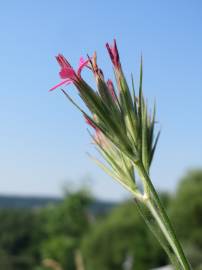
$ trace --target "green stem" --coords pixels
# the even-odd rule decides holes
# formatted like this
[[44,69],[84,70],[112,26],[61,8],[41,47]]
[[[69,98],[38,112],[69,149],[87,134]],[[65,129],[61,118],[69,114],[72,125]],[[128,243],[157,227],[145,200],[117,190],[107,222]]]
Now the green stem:
[[177,238],[172,225],[165,211],[163,206],[153,185],[148,174],[145,170],[144,166],[142,164],[138,164],[138,171],[143,181],[143,183],[146,183],[148,187],[145,199],[145,203],[149,209],[159,226],[162,232],[172,248],[181,265],[183,270],[191,270],[190,264],[189,263],[185,255],[180,243]]

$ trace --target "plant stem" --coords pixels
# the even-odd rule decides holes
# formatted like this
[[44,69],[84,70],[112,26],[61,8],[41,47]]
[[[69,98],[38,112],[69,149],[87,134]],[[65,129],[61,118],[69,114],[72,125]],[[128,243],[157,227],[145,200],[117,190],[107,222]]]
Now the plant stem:
[[145,204],[148,208],[158,224],[162,232],[172,248],[181,265],[183,270],[191,270],[191,267],[185,255],[181,245],[179,241],[178,240],[172,225],[166,213],[157,193],[151,181],[149,176],[144,167],[142,164],[138,164],[137,168],[141,178],[142,178],[144,185],[146,184],[148,188],[147,189],[146,191]]

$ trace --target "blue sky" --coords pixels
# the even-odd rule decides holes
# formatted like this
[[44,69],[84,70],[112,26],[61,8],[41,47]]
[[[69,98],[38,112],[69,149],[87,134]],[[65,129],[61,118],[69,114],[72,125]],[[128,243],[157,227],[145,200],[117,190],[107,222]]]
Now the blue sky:
[[[1,2],[0,15],[0,31],[1,35],[0,50],[1,59],[0,70],[1,89],[0,102],[0,172],[1,176],[0,187],[0,193],[18,194],[55,195],[61,195],[63,186],[79,185],[87,181],[96,196],[105,199],[115,200],[129,196],[119,185],[115,183],[88,159],[86,152],[90,152],[92,148],[85,124],[81,116],[66,100],[58,90],[49,94],[48,89],[59,81],[58,73],[59,69],[54,57],[59,52],[64,54],[74,66],[77,66],[80,55],[92,54],[96,50],[98,54],[98,62],[108,77],[112,76],[111,65],[105,47],[106,40],[110,42],[116,37],[123,66],[128,77],[132,71],[137,81],[141,51],[144,58],[144,91],[150,102],[157,101],[157,112],[159,123],[162,133],[152,170],[152,175],[155,185],[162,190],[174,190],[178,180],[188,169],[202,167],[202,123],[201,119],[202,111],[202,29],[201,25],[202,11],[202,1],[176,1],[172,0],[168,1],[126,1],[77,1],[58,0],[12,1]],[[77,92],[70,86],[68,90],[75,97]]]

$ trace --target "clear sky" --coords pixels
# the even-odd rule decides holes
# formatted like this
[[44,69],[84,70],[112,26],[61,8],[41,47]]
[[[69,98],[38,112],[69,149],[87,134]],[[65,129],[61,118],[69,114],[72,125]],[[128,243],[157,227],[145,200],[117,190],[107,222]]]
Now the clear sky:
[[[151,103],[156,99],[157,103],[157,114],[162,133],[152,170],[152,175],[155,185],[162,190],[173,190],[180,177],[190,168],[202,167],[202,22],[202,1],[175,0],[163,1],[130,0],[122,1],[95,1],[91,0],[81,1],[55,0],[15,1],[1,1],[0,8],[0,87],[0,193],[9,194],[59,195],[64,185],[74,183],[78,185],[87,179],[91,179],[88,183],[98,197],[106,199],[118,199],[126,197],[127,193],[117,184],[107,176],[88,159],[86,152],[91,152],[92,146],[81,115],[67,101],[59,91],[49,93],[48,89],[59,81],[58,73],[59,69],[54,57],[58,52],[62,53],[69,59],[73,66],[77,66],[80,55],[92,54],[96,50],[98,54],[98,62],[108,76],[112,76],[111,65],[105,47],[105,41],[111,41],[116,37],[125,73],[129,76],[131,71],[138,78],[140,55],[142,51],[144,59],[144,91]],[[71,87],[67,90],[75,97],[77,92]]]

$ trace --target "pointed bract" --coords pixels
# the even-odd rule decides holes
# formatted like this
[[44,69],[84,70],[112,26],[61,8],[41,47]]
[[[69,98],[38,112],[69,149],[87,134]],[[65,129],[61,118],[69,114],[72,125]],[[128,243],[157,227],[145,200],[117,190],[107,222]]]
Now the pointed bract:
[[119,56],[119,54],[116,43],[116,40],[114,39],[113,45],[109,45],[109,43],[106,43],[106,47],[110,56],[112,62],[116,70],[117,69],[119,70],[121,67]]

